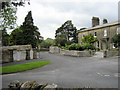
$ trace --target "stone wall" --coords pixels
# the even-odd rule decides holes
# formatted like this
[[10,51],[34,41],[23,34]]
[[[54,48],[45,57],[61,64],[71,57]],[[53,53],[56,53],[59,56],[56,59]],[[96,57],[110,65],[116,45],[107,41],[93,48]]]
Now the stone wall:
[[40,52],[37,52],[37,58],[40,58]]
[[16,61],[27,60],[35,59],[40,58],[40,53],[38,56],[37,52],[38,51],[34,49],[34,51],[31,46],[31,45],[19,45],[15,46],[12,46],[2,47],[2,60],[0,60],[1,62],[0,63],[4,63]]
[[94,55],[96,53],[93,51],[82,51],[68,50],[62,49],[55,47],[51,46],[49,52],[52,53],[58,53],[62,55],[72,56],[85,57],[89,57]]
[[2,51],[2,61],[1,59],[2,62],[1,63],[13,62],[13,51],[12,50],[4,49]]
[[104,58],[111,57],[120,56],[118,51],[104,51]]
[[33,59],[37,59],[37,50],[35,49],[33,49]]
[[60,53],[60,48],[56,46],[52,46],[49,48],[49,52],[52,53]]
[[26,60],[26,50],[18,50],[20,51],[16,50],[13,50],[13,61],[15,61]]

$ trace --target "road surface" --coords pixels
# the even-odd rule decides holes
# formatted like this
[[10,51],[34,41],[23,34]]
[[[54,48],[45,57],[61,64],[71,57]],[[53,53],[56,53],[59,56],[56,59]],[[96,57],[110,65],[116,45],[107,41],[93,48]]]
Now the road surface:
[[2,75],[3,82],[2,84],[3,88],[9,87],[8,86],[8,84],[13,81],[16,80],[23,81],[21,82],[30,81],[37,81],[38,83],[43,82],[51,84],[55,83],[56,84],[60,87],[67,88],[83,87],[88,86],[94,88],[117,88],[118,86],[118,58],[109,58],[105,59],[103,58],[99,55],[92,57],[77,57],[65,56],[58,54],[51,54],[47,52],[41,52],[41,56],[40,60],[45,61],[43,60],[51,61],[51,64],[46,65],[42,67],[35,69],[22,72],[15,73],[11,74]]

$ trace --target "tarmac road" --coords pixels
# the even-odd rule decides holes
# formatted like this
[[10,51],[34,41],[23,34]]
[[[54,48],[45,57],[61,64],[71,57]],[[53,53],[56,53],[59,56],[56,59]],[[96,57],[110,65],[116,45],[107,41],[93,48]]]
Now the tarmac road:
[[41,58],[38,60],[47,61],[45,60],[51,61],[51,64],[46,65],[42,67],[35,69],[22,72],[15,73],[11,74],[2,75],[2,84],[3,88],[9,87],[8,86],[8,84],[13,81],[15,80],[19,80],[24,82],[27,81],[34,81],[34,80],[40,83],[41,82],[49,83],[50,84],[54,83],[58,85],[59,87],[68,88],[83,87],[88,86],[94,88],[118,88],[118,58],[106,58],[108,59],[103,58],[99,55],[92,57],[77,57],[65,56],[57,54],[51,54],[47,52],[41,52]]

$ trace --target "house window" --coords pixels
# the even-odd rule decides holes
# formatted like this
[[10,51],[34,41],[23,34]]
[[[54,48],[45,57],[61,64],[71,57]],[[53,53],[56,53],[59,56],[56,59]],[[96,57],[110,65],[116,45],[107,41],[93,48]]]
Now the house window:
[[99,49],[99,41],[97,41],[97,46]]
[[104,36],[107,36],[107,30],[105,28],[104,32]]
[[96,37],[97,36],[97,32],[94,32],[94,36]]
[[113,48],[115,48],[115,44],[113,42]]
[[120,27],[117,27],[117,34],[120,34]]

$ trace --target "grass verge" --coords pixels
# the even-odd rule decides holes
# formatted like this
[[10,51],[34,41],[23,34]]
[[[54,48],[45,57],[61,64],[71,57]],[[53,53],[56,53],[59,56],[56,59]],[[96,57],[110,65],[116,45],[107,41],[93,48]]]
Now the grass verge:
[[0,74],[5,74],[18,72],[28,70],[34,69],[45,65],[50,63],[50,61],[36,61],[38,62],[33,62],[22,64],[14,65],[8,66],[0,67]]

